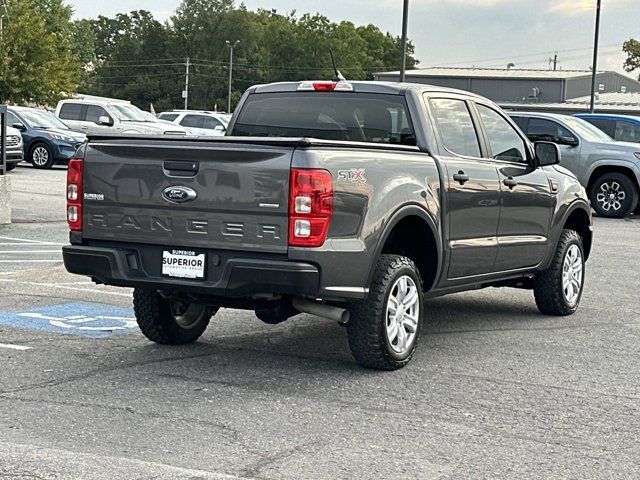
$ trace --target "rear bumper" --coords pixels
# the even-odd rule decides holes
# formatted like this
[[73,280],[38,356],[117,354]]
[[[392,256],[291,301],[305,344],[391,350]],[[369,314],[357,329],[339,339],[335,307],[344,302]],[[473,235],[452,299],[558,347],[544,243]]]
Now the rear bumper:
[[15,164],[19,163],[23,161],[24,157],[22,150],[18,150],[7,150],[6,153],[6,162],[9,164]]
[[225,297],[242,298],[265,294],[286,294],[313,297],[318,293],[320,274],[318,268],[312,264],[282,260],[254,258],[248,258],[227,253],[208,252],[206,278],[202,280],[193,280],[179,279],[162,276],[159,272],[160,265],[161,247],[140,246],[112,247],[71,245],[63,247],[63,258],[66,269],[71,273],[89,276],[95,281],[113,286],[153,288]]

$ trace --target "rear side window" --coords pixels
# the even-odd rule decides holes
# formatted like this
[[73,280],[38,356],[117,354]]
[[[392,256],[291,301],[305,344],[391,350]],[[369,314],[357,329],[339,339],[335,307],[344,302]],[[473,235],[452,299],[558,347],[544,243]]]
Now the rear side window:
[[332,92],[288,92],[284,93],[258,94],[250,95],[239,114],[231,135],[245,136],[288,137],[307,137],[330,140],[393,144],[416,145],[415,136],[404,97],[397,95]]
[[640,126],[629,122],[623,121],[616,121],[615,136],[614,135],[615,140],[620,141],[640,143]]
[[60,119],[71,120],[82,120],[82,113],[83,105],[76,103],[64,103],[61,108],[59,115]]
[[471,114],[465,101],[454,99],[432,99],[431,104],[439,127],[439,131],[445,148],[449,151],[460,156],[475,157],[481,157],[480,149],[477,134],[471,118]]
[[173,122],[178,116],[178,114],[170,113],[162,113],[157,117],[160,119]]
[[186,127],[199,128],[203,128],[204,122],[204,116],[198,115],[187,115],[181,120],[180,125]]

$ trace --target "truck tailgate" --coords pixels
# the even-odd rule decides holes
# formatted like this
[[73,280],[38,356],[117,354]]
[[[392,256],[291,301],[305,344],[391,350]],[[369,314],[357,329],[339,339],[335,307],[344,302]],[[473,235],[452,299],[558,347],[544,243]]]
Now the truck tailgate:
[[83,187],[83,238],[90,240],[111,240],[182,247],[287,253],[288,191],[291,160],[294,147],[288,146],[225,142],[182,141],[178,142],[122,138],[90,141],[85,152]]

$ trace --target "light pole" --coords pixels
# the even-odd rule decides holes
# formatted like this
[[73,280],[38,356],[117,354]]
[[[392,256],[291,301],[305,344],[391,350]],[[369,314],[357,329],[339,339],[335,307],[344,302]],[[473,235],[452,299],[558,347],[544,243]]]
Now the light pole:
[[597,74],[598,49],[599,43],[600,18],[601,14],[601,0],[597,0],[596,15],[595,33],[594,46],[594,51],[592,69],[592,82],[590,106],[590,113],[595,113],[595,93]]
[[185,103],[185,110],[188,110],[188,105],[189,87],[189,83],[190,63],[190,59],[191,58],[187,57],[186,62],[185,83],[184,97]]
[[232,113],[231,110],[232,83],[233,65],[233,56],[234,48],[240,43],[239,39],[234,42],[226,41],[226,45],[230,48],[229,73],[228,97],[228,106],[227,113]]
[[404,0],[403,9],[402,32],[402,44],[401,63],[400,76],[399,81],[404,83],[405,79],[406,61],[407,39],[408,18],[408,14],[409,0]]

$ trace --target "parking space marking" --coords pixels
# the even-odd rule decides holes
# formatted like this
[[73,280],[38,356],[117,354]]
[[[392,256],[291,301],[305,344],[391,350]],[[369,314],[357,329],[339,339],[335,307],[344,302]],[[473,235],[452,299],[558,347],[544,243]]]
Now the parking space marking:
[[5,240],[7,240],[15,242],[20,242],[20,244],[29,244],[50,245],[57,245],[61,246],[66,245],[63,243],[49,242],[37,240],[17,238],[15,237],[0,236],[0,241]]
[[10,349],[14,350],[23,351],[32,349],[32,347],[18,345],[10,344],[6,344],[0,343],[0,348]]
[[96,304],[78,302],[80,303],[67,303],[20,311],[0,312],[0,324],[14,327],[92,337],[103,337],[115,334],[125,334],[138,333],[139,331],[133,312],[129,309]]
[[[55,289],[59,289],[89,293],[93,293],[117,296],[131,298],[131,293],[125,293],[121,291],[111,291],[94,288],[88,288],[74,287],[64,284],[42,282],[20,281],[12,279],[0,279],[0,283],[9,283],[19,285],[23,285],[41,287],[47,287]],[[93,282],[82,282],[81,284],[89,284],[96,286]],[[124,290],[120,288],[119,290]]]

